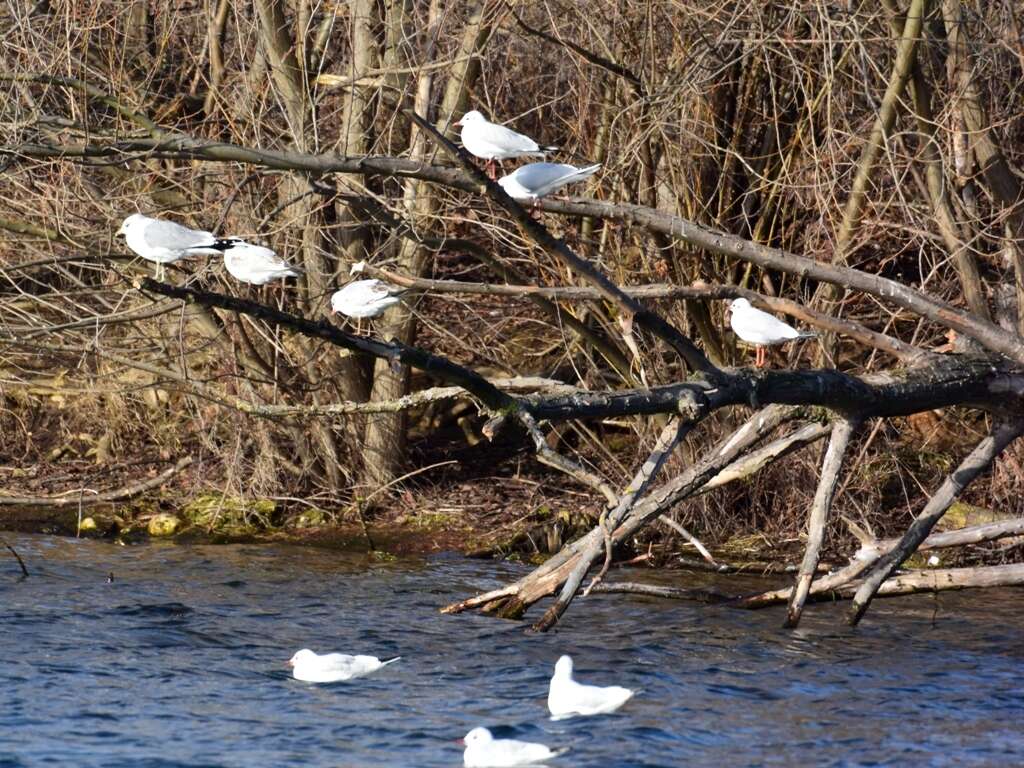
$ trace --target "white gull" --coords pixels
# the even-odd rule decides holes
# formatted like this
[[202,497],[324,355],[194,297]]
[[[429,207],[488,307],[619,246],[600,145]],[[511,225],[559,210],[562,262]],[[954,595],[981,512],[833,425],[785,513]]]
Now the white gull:
[[635,691],[619,686],[603,687],[581,684],[572,679],[573,663],[569,655],[562,655],[556,663],[554,674],[551,678],[548,699],[548,707],[553,719],[560,719],[580,715],[593,715],[609,713],[618,709],[634,695]]
[[511,768],[517,766],[537,765],[567,752],[567,748],[553,750],[543,744],[509,739],[494,739],[488,728],[478,727],[471,730],[463,739],[466,746],[464,753],[464,765],[468,768]]
[[239,281],[260,286],[272,281],[289,277],[296,277],[304,273],[300,267],[289,264],[274,251],[266,247],[249,243],[238,239],[224,248],[224,264],[228,272]]
[[765,363],[765,347],[784,343],[796,339],[816,337],[816,333],[799,331],[769,314],[753,307],[746,298],[736,298],[729,304],[730,315],[730,324],[737,337],[746,342],[755,345],[757,349],[755,366],[762,367]]
[[570,164],[540,162],[524,165],[497,181],[510,196],[517,200],[534,202],[566,185],[582,181],[590,177],[600,168],[600,164],[579,168]]
[[139,256],[158,265],[156,270],[158,278],[163,276],[163,265],[194,256],[205,255],[216,255],[231,244],[238,242],[237,238],[217,238],[211,232],[192,229],[174,222],[148,217],[141,214],[132,214],[125,219],[116,234],[125,237],[126,246]]
[[544,157],[546,152],[555,151],[557,147],[541,147],[533,139],[503,126],[490,122],[478,110],[470,110],[455,125],[461,127],[460,139],[467,151],[477,157],[488,161],[488,169],[493,179],[494,161],[498,161],[525,156]]
[[332,313],[340,313],[356,319],[376,317],[389,308],[399,303],[399,296],[407,290],[389,284],[377,279],[365,279],[350,282],[331,296]]
[[367,675],[400,659],[400,656],[382,660],[375,656],[334,653],[320,655],[308,649],[302,649],[294,654],[288,663],[293,667],[293,677],[298,680],[315,683],[327,683],[345,681]]

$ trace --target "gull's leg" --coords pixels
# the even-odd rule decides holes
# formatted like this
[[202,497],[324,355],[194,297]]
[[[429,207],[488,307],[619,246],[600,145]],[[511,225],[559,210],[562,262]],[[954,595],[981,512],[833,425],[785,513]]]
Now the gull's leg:
[[766,348],[760,345],[756,347],[756,360],[755,365],[757,368],[761,368],[765,367],[766,361]]
[[496,180],[496,161],[493,159],[489,159],[486,164],[486,172],[488,176],[492,181]]

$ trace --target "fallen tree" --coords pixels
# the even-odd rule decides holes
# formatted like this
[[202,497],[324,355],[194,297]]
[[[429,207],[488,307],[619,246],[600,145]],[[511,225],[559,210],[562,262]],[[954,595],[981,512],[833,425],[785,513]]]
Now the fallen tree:
[[[583,580],[596,561],[679,502],[694,495],[753,453],[752,449],[783,422],[795,418],[795,406],[817,406],[838,414],[809,519],[811,536],[791,600],[787,623],[796,626],[810,590],[820,554],[821,534],[851,433],[868,419],[907,415],[954,405],[972,406],[993,414],[993,430],[950,476],[903,538],[874,560],[861,559],[849,580],[865,572],[850,621],[857,622],[887,577],[915,550],[952,502],[1024,429],[1024,372],[1018,366],[996,364],[991,358],[929,355],[915,366],[868,377],[857,377],[831,370],[771,371],[708,368],[706,379],[642,391],[579,392],[568,395],[517,396],[499,390],[477,374],[443,358],[396,341],[382,342],[348,333],[323,320],[316,322],[236,297],[170,285],[146,278],[137,285],[147,291],[249,316],[365,354],[423,370],[443,382],[465,388],[493,418],[516,420],[534,437],[539,459],[604,493],[610,505],[597,527],[516,583],[445,608],[449,613],[480,606],[510,618],[520,616],[530,605],[561,588],[557,601],[534,626],[543,631],[554,624],[574,599]],[[608,483],[547,446],[537,422],[656,414],[672,416],[654,450],[621,496],[610,489]],[[752,405],[758,410],[739,429],[702,454],[703,458],[682,474],[656,488],[650,488],[666,458],[703,420],[719,409]]]

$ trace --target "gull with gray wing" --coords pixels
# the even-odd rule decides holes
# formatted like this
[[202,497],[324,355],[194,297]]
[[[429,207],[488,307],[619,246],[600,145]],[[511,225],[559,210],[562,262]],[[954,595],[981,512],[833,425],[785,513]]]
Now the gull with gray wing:
[[518,766],[538,765],[567,752],[567,748],[553,750],[543,744],[509,739],[495,739],[490,731],[483,727],[475,727],[462,739],[466,747],[464,753],[464,765],[468,768],[514,768]]
[[163,278],[163,265],[194,256],[207,255],[217,255],[225,249],[238,242],[239,238],[218,238],[208,231],[197,230],[172,222],[145,216],[141,214],[132,214],[125,219],[117,233],[118,236],[124,236],[127,247],[143,258],[158,264],[156,269],[158,280]]
[[399,296],[407,291],[377,279],[366,279],[350,282],[331,296],[332,313],[339,313],[355,319],[370,318],[378,316],[391,307],[399,303]]
[[305,272],[300,267],[289,264],[272,249],[262,246],[249,243],[243,240],[238,240],[226,247],[223,252],[225,268],[235,279],[245,283],[261,286],[275,280],[299,276]]
[[568,164],[539,162],[525,165],[498,180],[498,184],[514,199],[522,201],[529,201],[536,204],[539,199],[569,184],[580,182],[590,177],[600,168],[600,163],[581,168]]

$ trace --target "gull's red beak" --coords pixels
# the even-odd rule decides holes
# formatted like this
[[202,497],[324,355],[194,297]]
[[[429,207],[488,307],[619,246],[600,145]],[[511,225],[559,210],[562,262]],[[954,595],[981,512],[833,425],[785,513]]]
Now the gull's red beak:
[[295,662],[293,660],[289,659],[287,662],[287,665],[291,667],[293,667],[295,666]]

